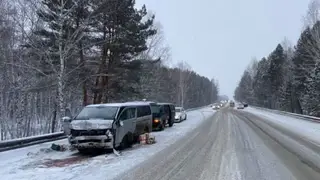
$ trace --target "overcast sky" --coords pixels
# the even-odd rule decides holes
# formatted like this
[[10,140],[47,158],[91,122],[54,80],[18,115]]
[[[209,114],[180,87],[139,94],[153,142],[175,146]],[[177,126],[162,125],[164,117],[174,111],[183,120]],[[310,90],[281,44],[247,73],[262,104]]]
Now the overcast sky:
[[309,0],[136,0],[138,5],[146,4],[147,8],[155,13],[157,21],[160,21],[163,26],[166,38],[171,47],[173,61],[185,61],[198,73],[209,78],[213,77],[219,81],[220,89],[220,94],[224,94],[232,98],[236,86],[243,72],[254,56],[259,59],[264,56],[267,56],[286,36],[294,45],[299,36],[303,26],[302,18],[306,13]]

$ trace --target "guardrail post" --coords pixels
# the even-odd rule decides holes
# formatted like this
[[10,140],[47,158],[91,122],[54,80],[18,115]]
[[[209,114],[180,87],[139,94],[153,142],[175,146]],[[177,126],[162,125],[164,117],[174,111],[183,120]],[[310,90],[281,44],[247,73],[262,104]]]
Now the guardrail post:
[[63,130],[65,135],[69,135],[71,133],[70,130],[71,132],[70,128],[70,124],[72,119],[69,117],[64,117],[62,118],[63,124]]

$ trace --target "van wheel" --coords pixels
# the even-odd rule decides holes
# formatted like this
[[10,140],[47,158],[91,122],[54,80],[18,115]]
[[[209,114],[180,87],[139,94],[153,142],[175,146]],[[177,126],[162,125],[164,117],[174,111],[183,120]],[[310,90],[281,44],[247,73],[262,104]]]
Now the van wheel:
[[144,133],[150,133],[149,127],[147,125],[144,129]]
[[122,140],[118,148],[118,150],[123,150],[127,148],[131,147],[132,143],[129,139],[130,139],[128,135],[125,135]]
[[90,154],[90,150],[86,149],[78,149],[79,153],[85,155]]
[[159,131],[163,131],[164,129],[164,123],[162,122],[159,129],[161,130]]

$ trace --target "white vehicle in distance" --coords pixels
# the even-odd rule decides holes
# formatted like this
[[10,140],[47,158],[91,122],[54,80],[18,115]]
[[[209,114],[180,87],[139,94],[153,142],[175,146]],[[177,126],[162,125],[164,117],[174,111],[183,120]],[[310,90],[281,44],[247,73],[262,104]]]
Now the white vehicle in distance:
[[238,104],[237,110],[238,109],[244,109],[244,105],[242,104]]
[[220,105],[216,104],[215,103],[212,107],[213,110],[217,110],[221,108]]
[[187,119],[187,114],[184,108],[182,107],[175,107],[175,122],[180,122]]

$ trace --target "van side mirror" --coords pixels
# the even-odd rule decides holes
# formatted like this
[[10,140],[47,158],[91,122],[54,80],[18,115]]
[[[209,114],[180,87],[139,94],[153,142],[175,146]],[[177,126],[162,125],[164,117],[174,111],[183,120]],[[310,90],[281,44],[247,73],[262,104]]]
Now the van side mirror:
[[66,116],[62,118],[62,121],[65,122],[71,122],[71,118],[67,116]]
[[122,127],[124,125],[122,120],[119,119],[115,121],[115,123],[117,126],[121,126]]

